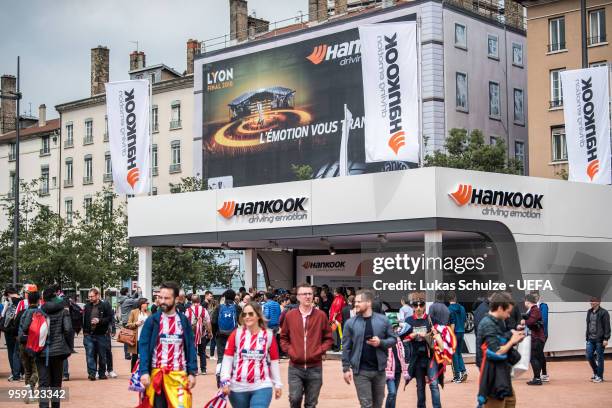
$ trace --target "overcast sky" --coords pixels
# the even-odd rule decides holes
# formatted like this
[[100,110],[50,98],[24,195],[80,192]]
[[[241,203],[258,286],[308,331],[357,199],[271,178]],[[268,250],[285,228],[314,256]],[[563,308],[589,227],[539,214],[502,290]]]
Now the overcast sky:
[[[16,74],[16,57],[21,55],[21,88],[23,95],[20,112],[28,113],[31,105],[32,113],[37,117],[39,104],[45,103],[47,107],[47,118],[59,117],[53,106],[58,104],[90,96],[90,50],[99,44],[110,48],[110,81],[128,79],[129,54],[136,46],[129,41],[138,41],[140,50],[145,51],[147,65],[163,63],[182,73],[186,68],[186,39],[195,38],[201,41],[229,33],[229,0],[54,0],[8,0],[1,3],[0,19],[0,74]],[[257,17],[273,21],[287,19],[308,11],[308,0],[249,0],[249,15],[255,10]]]

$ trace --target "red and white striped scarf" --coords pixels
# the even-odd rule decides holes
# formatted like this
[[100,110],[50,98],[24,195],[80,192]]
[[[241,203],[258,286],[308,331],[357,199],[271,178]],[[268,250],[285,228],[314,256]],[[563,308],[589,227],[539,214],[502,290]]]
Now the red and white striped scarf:
[[[397,347],[396,347],[401,367],[402,374],[405,379],[408,375],[408,365],[405,360],[405,353],[404,346],[402,341],[399,337],[397,340]],[[393,349],[391,346],[388,350],[388,358],[386,368],[386,379],[394,379],[395,377],[396,364],[395,357],[393,354]]]
[[185,371],[185,352],[183,344],[183,330],[178,313],[171,316],[162,313],[160,319],[159,331],[157,343],[154,355],[152,361],[152,366],[156,368],[168,368],[173,371]]

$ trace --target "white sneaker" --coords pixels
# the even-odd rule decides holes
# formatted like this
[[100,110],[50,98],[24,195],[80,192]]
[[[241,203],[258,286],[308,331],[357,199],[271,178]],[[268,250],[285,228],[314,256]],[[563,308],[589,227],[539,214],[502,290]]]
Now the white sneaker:
[[116,378],[119,376],[113,371],[109,371],[111,372],[108,372],[107,376],[111,378]]
[[595,377],[592,381],[595,383],[599,383],[603,382],[603,379],[601,377],[597,376],[595,376]]
[[550,375],[541,375],[541,377],[540,377],[542,382],[548,382],[550,381],[549,376]]
[[595,374],[593,374],[590,379],[592,381],[598,376]]
[[212,360],[216,360],[216,356],[211,356],[210,359]]

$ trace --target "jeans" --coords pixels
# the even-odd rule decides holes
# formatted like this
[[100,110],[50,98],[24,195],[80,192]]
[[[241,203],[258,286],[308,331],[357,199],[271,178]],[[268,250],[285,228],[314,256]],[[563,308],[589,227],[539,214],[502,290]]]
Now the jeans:
[[[417,408],[426,408],[426,394],[425,390],[426,380],[426,375],[431,379],[437,375],[438,369],[437,364],[433,364],[432,368],[429,361],[425,367],[418,361],[415,375],[417,383]],[[429,386],[432,398],[432,404],[433,408],[441,408],[439,385],[438,379],[437,378],[429,384]]]
[[21,359],[21,363],[23,368],[25,379],[25,384],[29,385],[33,388],[35,387],[38,381],[38,374],[37,370],[35,357],[26,352],[25,345],[19,343],[19,350]]
[[232,408],[269,408],[272,398],[272,388],[263,388],[255,391],[247,392],[230,392],[229,398]]
[[68,359],[65,359],[63,365],[63,372],[64,378],[70,377],[69,376],[69,366]]
[[113,371],[113,363],[112,346],[112,342],[111,338],[109,334],[107,334],[106,337],[106,363],[105,372],[109,372]]
[[370,371],[360,370],[358,374],[354,375],[354,381],[361,408],[382,408],[382,405],[385,393],[386,375],[385,371]]
[[457,342],[457,349],[453,355],[452,361],[453,365],[453,372],[455,377],[458,377],[460,373],[465,372],[465,366],[461,351],[463,342],[464,333],[455,333]]
[[[542,375],[547,375],[547,370],[546,359],[545,354],[542,363]],[[543,348],[544,348],[548,338],[546,335],[544,342]]]
[[107,351],[107,347],[111,346],[107,344],[106,335],[97,335],[93,334],[91,335],[85,335],[83,339],[84,345],[86,352],[87,370],[89,376],[95,376],[97,371],[99,376],[105,375]]
[[[588,340],[586,344],[586,356],[589,363],[593,371],[593,373],[603,379],[604,369],[604,349],[602,341],[598,341]],[[597,354],[597,358],[595,358],[595,354]]]
[[397,394],[401,380],[401,372],[396,372],[394,379],[387,379],[387,395],[385,404],[385,408],[396,408],[396,400]]
[[322,367],[303,368],[295,367],[289,364],[288,371],[289,398],[290,408],[301,408],[302,404],[302,399],[304,399],[304,408],[316,408],[322,384]]
[[[48,361],[48,365],[46,365],[46,356],[42,355],[37,357],[36,360],[37,369],[39,374],[39,389],[43,389],[47,387],[59,388],[62,386],[63,366],[64,358],[60,357],[49,357]],[[42,401],[38,403],[40,408],[45,408],[49,407],[49,401]],[[60,407],[60,402],[51,402],[52,408]]]
[[215,336],[213,336],[210,341],[210,355],[212,358],[215,354],[216,342],[216,340]]
[[128,347],[127,343],[124,343],[123,350],[124,348],[124,356],[126,360],[131,359],[131,356],[129,352],[128,351]]
[[531,358],[530,360],[532,368],[534,374],[534,378],[538,379],[541,377],[541,373],[544,359],[544,354],[543,350],[544,346],[544,342],[541,340],[532,338],[531,349]]
[[206,346],[208,342],[208,338],[204,337],[203,337],[200,344],[198,345],[197,346],[197,353],[199,357],[200,361],[200,370],[205,372],[206,368],[206,357],[207,359],[206,352]]
[[14,336],[5,336],[5,340],[7,348],[7,355],[9,362],[12,377],[15,379],[20,377],[21,365],[19,355],[19,350],[16,337]]

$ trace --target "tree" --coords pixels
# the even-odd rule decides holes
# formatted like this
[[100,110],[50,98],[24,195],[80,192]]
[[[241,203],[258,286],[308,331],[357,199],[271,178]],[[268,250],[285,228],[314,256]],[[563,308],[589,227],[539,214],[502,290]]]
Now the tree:
[[292,164],[291,169],[295,176],[296,180],[311,180],[313,175],[313,171],[312,166],[306,164],[302,165],[298,165]]
[[505,143],[501,140],[494,144],[489,145],[485,143],[483,135],[481,131],[476,129],[471,131],[469,135],[465,129],[460,129],[454,128],[449,131],[449,135],[444,144],[445,151],[436,151],[431,155],[426,155],[424,166],[429,167],[434,166],[490,172],[512,174],[522,174],[522,163],[518,160],[508,158]]
[[171,193],[189,192],[206,190],[207,184],[206,186],[205,180],[200,177],[194,176],[196,177],[192,176],[188,177],[181,178],[181,182],[176,184],[172,183],[169,183]]

